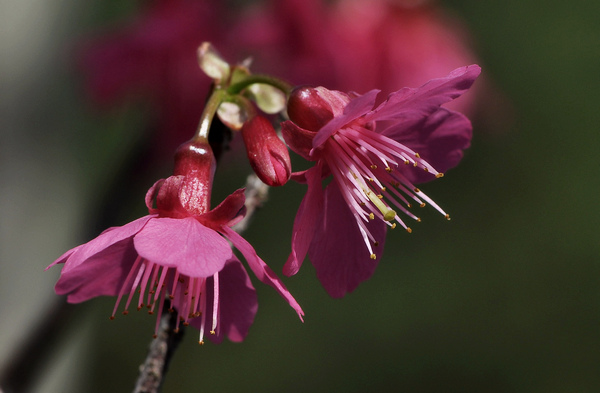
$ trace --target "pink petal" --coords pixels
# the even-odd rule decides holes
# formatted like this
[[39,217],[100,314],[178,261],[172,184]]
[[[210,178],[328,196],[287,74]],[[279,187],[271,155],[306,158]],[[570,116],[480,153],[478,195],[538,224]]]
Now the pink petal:
[[286,143],[290,148],[293,151],[307,160],[311,160],[309,154],[312,147],[312,141],[316,133],[302,128],[290,121],[281,122],[281,128],[282,135]]
[[133,242],[129,237],[110,245],[101,251],[82,261],[69,269],[64,269],[55,287],[56,293],[60,295],[68,294],[68,303],[79,303],[95,297],[104,295],[111,296],[117,296],[137,256],[136,252],[133,246]]
[[299,270],[305,258],[314,235],[315,228],[322,213],[323,205],[323,192],[321,184],[320,164],[306,171],[305,175],[308,183],[308,190],[302,201],[295,218],[292,234],[291,249],[291,253],[283,268],[283,272],[287,277],[296,274]]
[[193,217],[179,219],[169,218],[156,218],[150,221],[134,238],[135,248],[141,257],[162,266],[173,267],[178,269],[180,273],[192,277],[209,277],[222,269],[226,261],[232,258],[233,254],[227,241],[215,231],[202,225]]
[[241,236],[229,228],[226,227],[222,228],[222,232],[243,255],[253,272],[260,281],[273,287],[289,304],[298,314],[298,315],[302,321],[304,313],[300,306],[277,276],[272,270],[256,253],[253,247]]
[[418,88],[404,88],[390,95],[386,101],[365,117],[365,122],[388,120],[406,121],[418,119],[426,116],[436,111],[441,105],[450,101],[458,97],[467,91],[471,86],[481,71],[480,67],[476,65],[470,65],[470,66],[458,68],[445,77],[437,79],[433,79]]
[[160,188],[165,180],[163,179],[159,179],[161,180],[156,181],[153,185],[147,192],[145,198],[145,203],[148,209],[151,214],[154,214],[158,212],[158,210],[153,208],[153,202]]
[[209,212],[198,217],[199,221],[203,223],[207,226],[215,228],[223,226],[231,226],[233,221],[237,220],[238,217],[242,218],[245,213],[244,206],[245,200],[244,189],[238,189],[222,201],[219,205]]
[[[463,151],[469,147],[472,134],[472,127],[469,119],[459,113],[442,108],[426,119],[425,123],[417,130],[402,127],[391,127],[384,131],[383,134],[409,147],[415,151],[438,171],[445,172],[457,165],[463,156]],[[401,167],[402,171],[413,184],[423,183],[434,179],[435,177],[419,168],[407,167]]]
[[53,266],[58,263],[65,263],[62,270],[62,274],[78,266],[88,259],[97,254],[101,253],[107,248],[121,241],[132,237],[141,230],[148,221],[155,217],[150,215],[138,219],[120,227],[112,227],[102,232],[99,236],[92,240],[69,251],[59,258],[52,264],[49,267]]
[[329,295],[335,298],[343,297],[347,292],[352,292],[361,282],[370,278],[378,264],[384,248],[386,226],[384,222],[378,219],[370,222],[367,226],[370,232],[380,244],[373,249],[378,259],[372,260],[360,232],[354,216],[343,198],[337,185],[333,182],[325,188],[325,200],[322,219],[316,229],[309,251],[309,258],[315,267],[318,278]]
[[313,139],[313,150],[319,147],[332,135],[339,129],[350,122],[369,112],[374,106],[379,90],[371,90],[365,94],[351,100],[346,106],[342,115],[335,117],[322,128]]
[[[235,257],[225,263],[223,270],[219,274],[219,306],[220,310],[216,332],[216,335],[207,335],[212,341],[218,343],[226,336],[233,342],[241,342],[247,334],[249,329],[253,322],[258,308],[257,295],[248,275],[239,260]],[[213,301],[213,278],[209,278],[206,285],[207,291],[207,305],[211,305]],[[206,311],[206,321],[211,321],[213,316],[213,311],[212,307],[207,307]],[[200,329],[201,318],[193,318],[190,325]]]

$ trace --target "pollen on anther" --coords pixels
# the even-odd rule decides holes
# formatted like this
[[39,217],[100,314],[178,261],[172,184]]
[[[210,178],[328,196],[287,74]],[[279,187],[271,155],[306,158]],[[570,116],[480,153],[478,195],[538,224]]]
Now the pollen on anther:
[[372,169],[377,169],[378,168],[377,165],[374,164],[369,167]]
[[396,223],[393,223],[390,228],[393,229],[395,229],[397,225]]
[[388,167],[386,167],[385,170],[389,173],[390,173],[394,170],[392,168]]
[[444,176],[444,174],[443,173],[439,173],[435,175],[436,178],[440,178]]
[[370,213],[369,215],[369,219],[372,220],[374,220],[375,216],[374,217],[374,213]]
[[375,255],[374,253],[370,255],[370,259],[375,260],[377,258],[376,255],[376,253]]
[[409,160],[405,160],[404,162],[406,165],[410,164],[410,161]]
[[446,214],[445,217],[447,220],[451,220],[450,216],[448,215],[450,214]]
[[417,222],[421,222],[421,218],[419,217],[417,217],[416,220]]
[[417,158],[421,158],[419,154],[420,153],[415,153],[415,157]]
[[426,206],[426,202],[425,204],[424,202],[420,204],[421,209],[422,208]]
[[388,189],[385,187],[384,187],[380,190],[383,192],[384,192]]
[[409,227],[407,227],[406,230],[408,233],[412,233],[412,229]]
[[215,335],[217,333],[213,330],[211,330],[210,333],[211,335]]
[[197,344],[201,345],[204,345],[204,341],[202,340],[197,342],[199,343]]
[[379,199],[383,199],[383,195],[382,194],[378,194],[377,196]]
[[416,162],[414,162],[413,167],[417,167],[418,165],[418,163]]

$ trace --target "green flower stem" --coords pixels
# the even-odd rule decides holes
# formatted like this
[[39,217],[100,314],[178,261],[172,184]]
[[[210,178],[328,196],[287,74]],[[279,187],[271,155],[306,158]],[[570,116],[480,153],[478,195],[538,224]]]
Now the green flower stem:
[[201,116],[200,120],[196,134],[193,139],[197,141],[203,141],[207,142],[210,129],[212,121],[219,106],[225,100],[228,95],[226,91],[221,88],[216,87],[207,102],[203,112]]
[[231,85],[227,88],[227,92],[231,95],[236,95],[249,86],[256,83],[265,84],[272,86],[284,92],[288,97],[293,87],[293,86],[288,83],[284,81],[267,75],[262,75],[259,74],[255,75],[249,75],[241,81]]

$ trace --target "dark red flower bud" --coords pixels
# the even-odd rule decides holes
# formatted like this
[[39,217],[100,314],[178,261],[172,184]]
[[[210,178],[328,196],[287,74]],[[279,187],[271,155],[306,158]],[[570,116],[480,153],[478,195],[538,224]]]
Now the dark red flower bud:
[[289,179],[291,175],[291,164],[288,149],[284,142],[280,140],[271,122],[262,116],[257,116],[245,122],[241,131],[250,164],[259,178],[266,184],[270,186],[280,186],[286,183]]
[[293,90],[289,98],[287,110],[290,119],[298,126],[307,130],[316,132],[334,117],[331,106],[319,93],[319,88],[304,86]]

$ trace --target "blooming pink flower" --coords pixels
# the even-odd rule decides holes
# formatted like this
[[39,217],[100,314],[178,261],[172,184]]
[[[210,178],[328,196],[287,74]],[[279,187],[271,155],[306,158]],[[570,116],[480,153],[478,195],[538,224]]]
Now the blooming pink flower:
[[[291,275],[298,271],[307,253],[316,269],[318,278],[331,296],[340,297],[371,276],[382,253],[387,225],[394,229],[397,223],[410,232],[411,230],[397,214],[396,209],[414,220],[420,220],[409,209],[412,201],[423,207],[427,202],[445,216],[450,217],[433,201],[414,185],[442,176],[444,171],[456,165],[462,157],[462,151],[469,146],[472,129],[469,121],[465,116],[440,106],[462,95],[472,84],[480,72],[480,67],[473,65],[454,70],[446,77],[432,80],[418,88],[404,88],[392,94],[379,106],[374,107],[378,90],[371,91],[362,96],[345,94],[320,87],[298,89],[293,93],[287,106],[291,121],[282,123],[282,131],[287,144],[296,152],[317,164],[305,172],[293,174],[293,179],[308,183],[308,190],[302,202],[295,220],[292,238],[292,251],[284,267],[284,274]],[[321,181],[331,174],[333,179],[323,191]]]
[[[366,91],[383,86],[383,97],[404,86],[418,86],[435,77],[443,75],[460,66],[477,62],[467,29],[460,19],[453,16],[441,7],[428,1],[371,0],[275,0],[260,8],[256,7],[233,27],[239,52],[253,56],[255,69],[282,76],[297,84],[323,85],[339,90]],[[450,103],[453,109],[468,113],[474,108],[476,93]]]
[[81,45],[78,54],[78,64],[83,73],[84,85],[90,98],[96,103],[104,107],[122,103],[124,99],[137,99],[150,106],[156,131],[155,154],[160,155],[174,150],[188,137],[187,132],[197,126],[199,108],[203,107],[211,82],[199,69],[196,54],[197,47],[204,41],[219,42],[224,33],[228,14],[224,15],[219,3],[206,0],[158,0],[144,3],[139,12],[127,22],[93,38],[89,38]]
[[[208,211],[211,181],[214,171],[214,158],[209,146],[192,142],[183,145],[178,151],[174,176],[156,182],[146,194],[146,204],[150,214],[120,227],[109,228],[96,238],[65,253],[51,265],[64,264],[56,289],[57,294],[67,294],[69,303],[79,303],[100,295],[117,296],[114,315],[122,298],[127,295],[126,311],[139,288],[137,308],[147,307],[151,313],[157,311],[157,328],[166,298],[170,301],[169,311],[178,313],[178,323],[190,324],[200,329],[200,343],[207,329],[213,334],[208,337],[217,342],[226,336],[233,341],[242,341],[253,321],[257,309],[256,294],[246,272],[231,250],[228,240],[240,251],[257,277],[263,282],[275,288],[298,314],[302,319],[303,311],[276,275],[256,253],[250,244],[230,228],[245,215],[243,190],[237,190],[213,210]],[[156,209],[152,206],[156,198]]]

